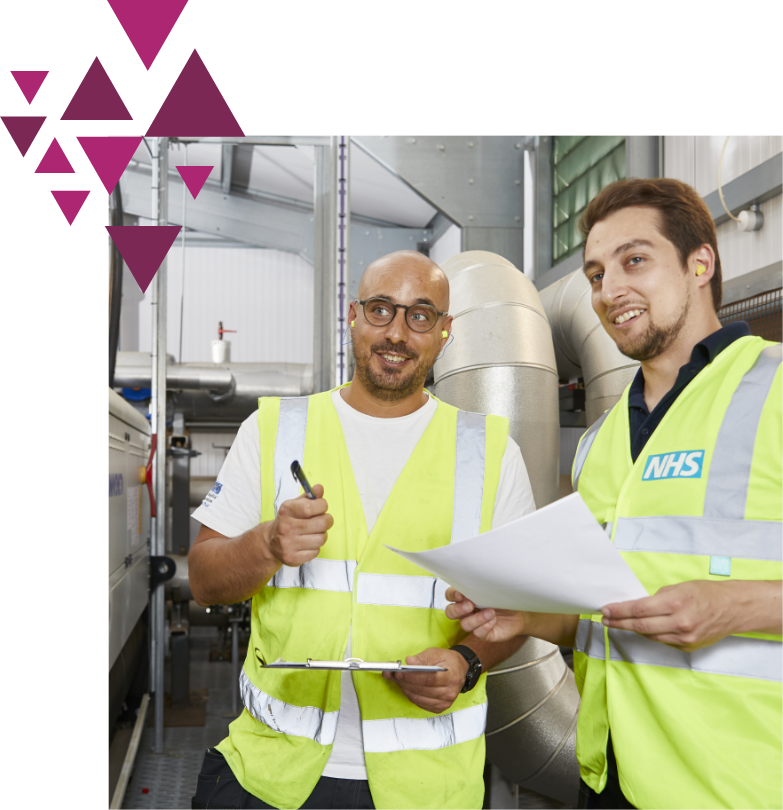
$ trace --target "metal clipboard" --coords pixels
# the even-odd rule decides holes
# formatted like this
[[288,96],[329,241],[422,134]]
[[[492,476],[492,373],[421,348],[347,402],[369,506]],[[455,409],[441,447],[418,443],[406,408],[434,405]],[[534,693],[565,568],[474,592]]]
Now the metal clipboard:
[[417,672],[433,672],[446,671],[445,667],[425,665],[404,665],[399,660],[395,662],[366,662],[358,658],[350,658],[343,661],[336,661],[316,660],[308,658],[305,662],[289,662],[279,659],[275,662],[266,664],[259,661],[264,668],[294,669],[307,670],[334,670],[357,671],[373,671],[377,672],[390,671]]

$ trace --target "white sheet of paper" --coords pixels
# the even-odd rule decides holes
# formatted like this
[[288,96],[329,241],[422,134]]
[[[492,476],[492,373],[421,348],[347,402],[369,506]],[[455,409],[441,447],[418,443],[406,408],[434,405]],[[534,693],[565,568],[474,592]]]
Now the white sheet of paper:
[[408,552],[387,546],[391,550],[449,583],[478,606],[553,613],[598,613],[605,604],[641,598],[649,595],[589,510],[579,494],[574,493],[518,520],[465,541],[423,552]]

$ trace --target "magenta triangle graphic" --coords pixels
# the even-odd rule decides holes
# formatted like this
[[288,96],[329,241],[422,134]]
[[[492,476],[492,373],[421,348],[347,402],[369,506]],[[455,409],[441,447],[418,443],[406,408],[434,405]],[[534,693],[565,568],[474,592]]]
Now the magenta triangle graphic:
[[182,226],[105,226],[142,292],[146,291]]
[[32,102],[48,73],[48,71],[11,71],[11,72],[29,104]]
[[101,136],[99,137],[77,137],[78,140],[108,193],[111,194],[142,140],[141,136],[134,137],[116,136]]
[[189,191],[194,199],[196,199],[214,166],[176,166],[176,168]]
[[3,116],[2,120],[17,147],[23,156],[25,155],[39,131],[46,118],[42,116]]
[[178,19],[188,0],[168,0],[164,2],[157,0],[107,0],[140,58],[148,71]]
[[192,54],[173,86],[146,135],[156,137],[196,136],[201,137],[226,137],[245,136],[243,132],[196,50]]
[[38,166],[35,173],[75,173],[71,165],[55,137]]
[[78,214],[85,200],[90,191],[68,190],[52,190],[52,193],[57,203],[70,225]]
[[132,120],[131,116],[98,58],[96,57],[60,120]]

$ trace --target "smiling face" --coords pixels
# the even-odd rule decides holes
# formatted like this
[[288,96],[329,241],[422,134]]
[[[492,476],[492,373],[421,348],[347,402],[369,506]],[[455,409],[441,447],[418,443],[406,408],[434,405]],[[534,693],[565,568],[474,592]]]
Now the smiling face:
[[683,266],[677,248],[659,231],[660,213],[651,207],[635,206],[621,209],[595,224],[590,231],[586,242],[584,271],[592,289],[592,305],[603,326],[624,355],[640,361],[646,361],[662,355],[683,336],[683,330],[689,320],[693,291],[692,274]]
[[[410,328],[403,309],[396,309],[394,319],[388,324],[379,327],[369,322],[361,305],[353,302],[349,310],[349,320],[356,322],[351,332],[356,368],[356,380],[372,398],[388,402],[402,400],[421,391],[428,372],[446,341],[442,336],[443,329],[450,330],[451,316],[438,316],[433,328],[426,332],[418,332]],[[358,299],[385,298],[394,305],[430,304],[439,312],[447,312],[449,301],[448,281],[440,268],[423,255],[412,251],[401,251],[379,259],[364,272],[359,288]],[[379,304],[374,307],[376,315],[383,316],[387,305]]]

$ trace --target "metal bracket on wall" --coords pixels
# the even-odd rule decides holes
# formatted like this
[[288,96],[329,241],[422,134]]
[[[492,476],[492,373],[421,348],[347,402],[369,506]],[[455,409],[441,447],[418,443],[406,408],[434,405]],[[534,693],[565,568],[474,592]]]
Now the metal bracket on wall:
[[166,556],[156,556],[150,555],[150,590],[153,591],[161,584],[173,578],[176,571],[176,564],[174,560]]

